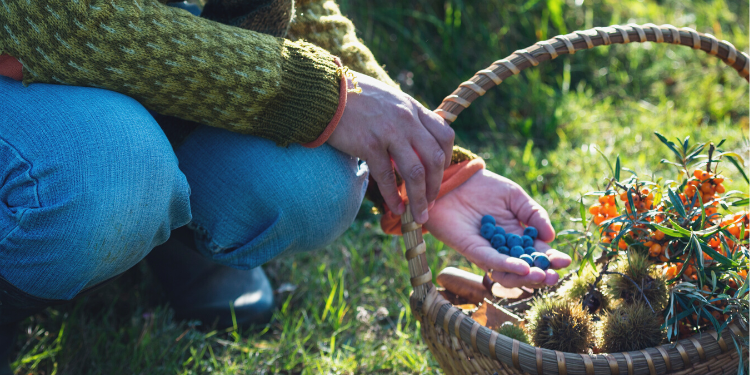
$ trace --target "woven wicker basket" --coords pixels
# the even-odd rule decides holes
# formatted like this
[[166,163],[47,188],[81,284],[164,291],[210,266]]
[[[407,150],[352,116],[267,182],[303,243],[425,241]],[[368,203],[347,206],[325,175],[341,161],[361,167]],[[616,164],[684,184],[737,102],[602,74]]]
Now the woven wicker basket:
[[[421,229],[407,208],[401,219],[411,283],[415,289],[410,299],[411,310],[421,323],[421,333],[430,350],[447,374],[570,374],[574,375],[615,374],[737,374],[739,358],[731,337],[744,340],[748,330],[734,323],[729,325],[718,340],[716,332],[712,331],[673,343],[639,351],[594,355],[567,353],[534,347],[499,334],[477,323],[440,295],[432,283],[432,274],[427,263]],[[631,24],[625,27],[615,26],[575,32],[538,43],[528,49],[520,50],[480,71],[445,99],[435,112],[449,122],[453,122],[459,113],[478,97],[508,77],[517,74],[524,69],[555,58],[560,54],[572,54],[579,50],[615,43],[648,42],[679,44],[702,50],[718,57],[739,72],[740,76],[748,80],[750,59],[747,54],[738,52],[732,44],[687,28],[678,29],[670,25],[657,26],[652,24],[640,26]],[[747,359],[747,349],[742,354]]]

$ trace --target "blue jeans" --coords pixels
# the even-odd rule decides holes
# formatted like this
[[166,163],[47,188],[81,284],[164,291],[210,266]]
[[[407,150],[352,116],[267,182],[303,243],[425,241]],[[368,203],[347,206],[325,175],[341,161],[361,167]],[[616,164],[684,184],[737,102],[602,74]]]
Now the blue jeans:
[[102,89],[43,84],[24,85],[0,76],[0,276],[24,292],[40,298],[69,300],[86,288],[124,272],[145,257],[152,248],[165,242],[173,229],[187,224],[195,232],[199,252],[220,263],[242,269],[254,268],[278,256],[325,247],[348,228],[355,217],[365,193],[368,172],[365,164],[326,145],[310,150],[294,144],[284,149],[265,139],[200,125],[175,152],[164,132],[145,108],[129,97]]

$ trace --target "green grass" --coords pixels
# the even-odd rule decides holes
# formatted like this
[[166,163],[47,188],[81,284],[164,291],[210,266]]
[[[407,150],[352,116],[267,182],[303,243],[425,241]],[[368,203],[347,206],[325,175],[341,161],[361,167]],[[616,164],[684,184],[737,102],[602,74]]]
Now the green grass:
[[[23,321],[14,360],[15,374],[89,374],[402,373],[440,373],[440,369],[420,339],[419,325],[407,306],[410,289],[400,238],[384,235],[366,205],[348,232],[324,250],[269,262],[265,268],[276,287],[286,282],[298,288],[278,295],[279,309],[272,324],[263,328],[216,331],[192,322],[175,322],[160,289],[142,263],[100,293],[65,306],[48,310]],[[609,171],[594,145],[612,158],[619,154],[624,165],[641,174],[669,177],[670,169],[657,161],[670,155],[653,134],[654,129],[671,138],[689,136],[696,141],[727,141],[723,149],[736,151],[750,160],[748,134],[748,85],[736,73],[704,53],[681,47],[634,44],[601,48],[564,57],[508,80],[471,106],[456,123],[457,142],[485,156],[489,169],[515,180],[548,209],[556,229],[574,228],[580,194],[600,188]],[[432,107],[476,71],[516,50],[559,32],[618,23],[670,23],[709,32],[748,51],[748,3],[741,1],[612,0],[584,1],[580,6],[560,0],[520,0],[479,2],[418,0],[414,2],[341,0],[343,10],[354,19],[361,36],[394,77],[400,76],[403,88]],[[429,259],[435,273],[447,265],[473,269],[465,259],[430,236],[426,237]],[[749,190],[736,171],[725,166],[729,189]]]

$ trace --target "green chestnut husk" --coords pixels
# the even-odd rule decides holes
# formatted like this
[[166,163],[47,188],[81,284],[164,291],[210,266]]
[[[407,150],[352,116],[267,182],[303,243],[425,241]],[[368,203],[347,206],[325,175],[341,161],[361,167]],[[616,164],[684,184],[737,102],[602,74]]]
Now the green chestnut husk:
[[519,327],[511,322],[506,322],[501,325],[497,332],[512,339],[514,339],[524,343],[530,343],[527,336],[523,329]]
[[535,346],[552,350],[574,353],[586,353],[594,341],[594,326],[590,316],[582,307],[580,303],[575,303],[566,299],[544,298],[536,298],[526,316],[526,331]]
[[631,304],[622,304],[616,308],[603,314],[598,336],[598,346],[603,352],[613,353],[640,350],[657,346],[663,342],[665,335],[665,330],[661,329],[662,320],[660,314],[653,312],[644,302],[638,302]]
[[[655,311],[660,312],[665,308],[668,301],[668,289],[665,278],[652,264],[647,255],[632,252],[626,257],[622,257],[617,263],[615,271],[628,276],[632,281],[625,277],[617,274],[610,274],[607,280],[607,294],[613,299],[622,299],[625,304],[631,305],[639,302],[643,302],[643,297],[645,296]],[[632,280],[642,289],[643,293],[640,292]]]

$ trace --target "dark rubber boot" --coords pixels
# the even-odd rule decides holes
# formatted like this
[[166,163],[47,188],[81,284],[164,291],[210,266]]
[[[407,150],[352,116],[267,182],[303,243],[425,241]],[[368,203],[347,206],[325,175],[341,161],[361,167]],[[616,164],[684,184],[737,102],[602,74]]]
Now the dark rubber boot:
[[232,303],[237,324],[242,326],[255,325],[264,325],[271,320],[275,306],[273,291],[267,277],[260,267],[249,270],[240,270],[218,264],[196,252],[193,231],[184,226],[172,231],[170,238],[166,243],[153,249],[147,258],[148,264],[164,288],[171,305],[175,310],[177,319],[192,320],[199,320],[210,327],[215,321],[219,329],[231,327],[233,323],[230,306]]

